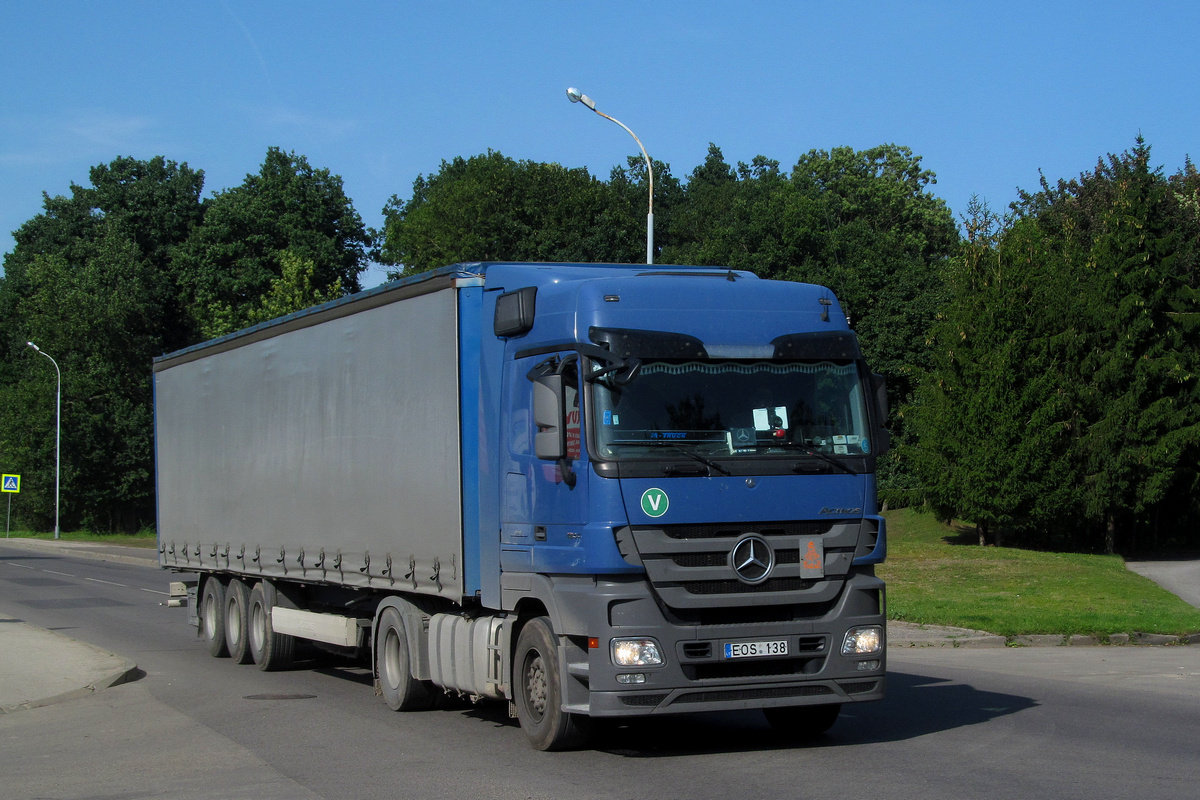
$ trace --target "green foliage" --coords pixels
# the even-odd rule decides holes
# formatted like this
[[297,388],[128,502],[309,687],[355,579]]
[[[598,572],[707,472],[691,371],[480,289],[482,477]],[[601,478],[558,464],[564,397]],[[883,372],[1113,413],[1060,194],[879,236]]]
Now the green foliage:
[[718,146],[710,144],[705,161],[691,173],[675,212],[663,261],[727,266],[753,271],[761,277],[804,281],[832,287],[862,338],[864,351],[873,367],[887,376],[893,402],[909,396],[914,367],[926,365],[926,333],[943,298],[941,270],[957,245],[957,234],[948,208],[926,190],[936,179],[907,148],[887,144],[861,152],[845,148],[805,153],[787,176],[780,171],[778,162],[759,155],[749,164],[727,165]]
[[0,340],[4,345],[0,355],[0,448],[7,468],[22,472],[21,517],[42,528],[52,527],[54,518],[54,445],[56,378],[52,365],[24,344],[30,339],[56,360],[62,371],[62,524],[107,529],[136,527],[153,520],[153,495],[149,363],[166,342],[181,345],[187,340],[179,311],[171,302],[175,292],[169,254],[199,223],[202,174],[160,158],[145,162],[121,158],[91,171],[91,187],[71,186],[72,197],[45,197],[45,211],[16,232],[17,247],[5,259],[5,276],[0,282]]
[[305,157],[271,147],[258,174],[249,174],[242,185],[220,192],[205,202],[203,223],[176,252],[174,262],[180,277],[181,299],[198,331],[238,329],[251,323],[246,310],[256,307],[282,274],[285,251],[312,263],[312,281],[325,288],[339,283],[345,292],[359,291],[358,275],[362,272],[372,240],[343,189],[341,178],[324,169],[313,169]]
[[323,288],[314,285],[316,269],[312,260],[300,256],[290,251],[284,251],[280,258],[281,275],[272,281],[270,288],[257,305],[250,305],[236,310],[230,306],[210,306],[208,319],[201,329],[205,338],[217,338],[234,332],[244,327],[256,325],[288,314],[340,298],[346,294],[338,277],[333,284]]
[[224,332],[342,295],[344,287],[355,288],[370,239],[341,188],[341,179],[272,148],[259,174],[248,176],[245,184],[202,203],[203,174],[159,157],[146,162],[124,157],[90,170],[91,186],[71,185],[71,196],[44,197],[44,211],[15,232],[17,247],[6,256],[0,284],[0,466],[23,475],[22,492],[13,512],[17,523],[48,530],[54,522],[54,450],[56,377],[52,365],[24,344],[34,340],[62,369],[62,527],[135,531],[155,520],[150,369],[153,357],[196,343],[206,333]]
[[[1161,173],[1149,167],[1149,149],[1140,140],[1132,151],[1100,161],[1094,171],[1023,196],[1014,223],[997,228],[988,209],[975,205],[966,221],[968,236],[949,276],[952,297],[932,338],[935,363],[907,412],[920,445],[907,452],[925,483],[926,498],[940,514],[968,518],[1000,538],[1009,535],[1037,545],[1105,550],[1136,546],[1139,532],[1156,536],[1163,512],[1195,516],[1194,490],[1200,458],[1200,341],[1192,319],[1197,281],[1196,252],[1200,222]],[[1187,190],[1186,173],[1173,183]]]
[[[638,190],[627,172],[614,170],[613,179],[607,184],[592,177],[585,169],[568,169],[556,164],[512,160],[497,152],[442,162],[438,174],[417,177],[409,201],[394,196],[384,209],[386,220],[382,255],[386,262],[401,268],[391,273],[392,278],[453,263],[491,260],[510,261],[602,261],[634,263],[645,260],[645,188]],[[656,172],[656,192],[670,192],[670,172],[661,164]],[[640,195],[640,218],[634,206],[634,195]]]

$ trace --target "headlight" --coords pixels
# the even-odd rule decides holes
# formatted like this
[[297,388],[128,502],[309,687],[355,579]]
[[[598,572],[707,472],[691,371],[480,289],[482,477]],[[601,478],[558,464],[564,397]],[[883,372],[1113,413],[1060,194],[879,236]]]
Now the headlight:
[[612,662],[616,665],[622,667],[658,666],[664,663],[658,643],[652,639],[614,639],[611,643]]
[[881,626],[864,626],[850,629],[846,634],[841,650],[842,655],[850,656],[857,655],[869,655],[881,652],[883,635]]

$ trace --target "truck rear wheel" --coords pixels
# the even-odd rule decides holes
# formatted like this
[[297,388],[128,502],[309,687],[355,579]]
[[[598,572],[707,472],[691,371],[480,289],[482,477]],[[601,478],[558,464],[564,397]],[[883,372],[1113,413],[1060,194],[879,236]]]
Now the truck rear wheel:
[[778,733],[786,737],[797,740],[811,740],[825,733],[836,721],[841,711],[841,704],[780,707],[762,709],[770,726]]
[[226,657],[228,653],[225,627],[224,623],[225,587],[217,577],[211,575],[205,580],[200,603],[201,632],[206,642],[208,652],[215,657]]
[[563,750],[580,746],[585,743],[591,733],[591,719],[585,716],[562,711],[563,693],[561,684],[557,643],[549,620],[543,616],[529,620],[518,637],[514,658],[515,705],[520,724],[532,746],[539,750]]
[[248,609],[247,639],[253,660],[261,671],[273,671],[286,668],[292,664],[296,639],[289,635],[275,633],[271,621],[270,605],[267,601],[263,582],[258,582],[251,591]]
[[393,607],[387,607],[381,614],[374,644],[374,658],[375,670],[383,699],[393,711],[413,711],[426,710],[432,707],[436,698],[435,688],[431,682],[417,679],[412,674],[408,637],[399,611]]
[[250,590],[242,580],[233,578],[225,589],[224,621],[226,644],[229,655],[237,664],[248,664],[253,660],[248,641],[248,611]]

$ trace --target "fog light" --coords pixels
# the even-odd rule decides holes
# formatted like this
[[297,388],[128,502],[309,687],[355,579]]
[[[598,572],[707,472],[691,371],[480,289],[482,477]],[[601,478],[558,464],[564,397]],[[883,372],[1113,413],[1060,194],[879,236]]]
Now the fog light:
[[878,660],[869,660],[858,662],[857,667],[857,671],[871,671],[879,669],[881,662]]
[[658,643],[652,639],[614,639],[611,643],[611,652],[613,663],[618,666],[657,666],[664,663]]
[[842,655],[868,655],[880,652],[882,645],[882,628],[878,626],[864,626],[850,629],[846,634],[841,651]]
[[618,674],[616,677],[617,682],[621,684],[644,684],[646,681],[646,677],[644,673],[632,673],[630,674]]

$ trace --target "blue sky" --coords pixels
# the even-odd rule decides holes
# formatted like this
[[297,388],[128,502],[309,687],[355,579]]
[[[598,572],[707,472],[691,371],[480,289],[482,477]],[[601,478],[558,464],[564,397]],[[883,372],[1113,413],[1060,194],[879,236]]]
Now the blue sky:
[[173,0],[90,2],[3,0],[0,17],[0,252],[12,250],[11,232],[41,210],[41,193],[67,194],[71,183],[87,184],[89,167],[126,154],[145,159],[157,155],[206,171],[206,194],[238,185],[274,144],[344,177],[346,191],[368,225],[379,226],[389,196],[408,197],[415,177],[437,171],[442,160],[497,150],[511,157],[586,167],[601,177],[638,150],[627,133],[566,99],[565,88],[576,85],[636,132],[652,155],[684,178],[703,160],[709,141],[720,146],[730,164],[764,154],[788,168],[808,150],[895,142],[910,147],[939,178],[934,190],[959,217],[973,193],[1002,210],[1021,188],[1036,188],[1039,168],[1052,180],[1091,169],[1099,156],[1128,149],[1140,132],[1152,146],[1155,163],[1173,174],[1189,155],[1200,161],[1200,4],[1193,2],[752,2],[414,2]]

